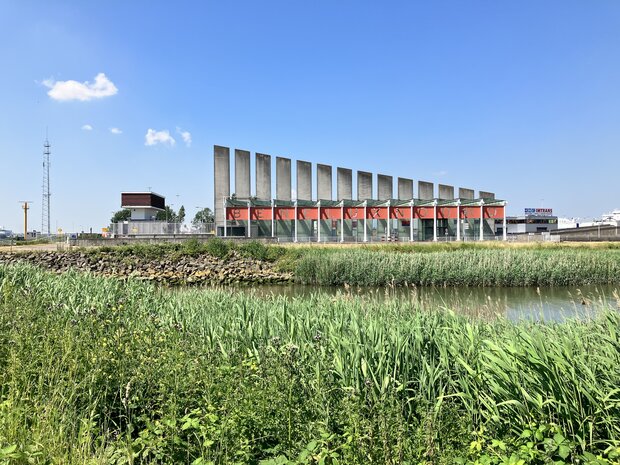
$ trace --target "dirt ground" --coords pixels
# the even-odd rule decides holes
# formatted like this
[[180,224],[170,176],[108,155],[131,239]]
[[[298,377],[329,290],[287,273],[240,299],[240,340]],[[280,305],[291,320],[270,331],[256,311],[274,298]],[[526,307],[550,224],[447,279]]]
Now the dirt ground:
[[0,253],[15,253],[19,252],[42,251],[54,251],[58,250],[58,245],[55,243],[47,243],[45,244],[24,245],[14,246],[4,246],[0,247]]

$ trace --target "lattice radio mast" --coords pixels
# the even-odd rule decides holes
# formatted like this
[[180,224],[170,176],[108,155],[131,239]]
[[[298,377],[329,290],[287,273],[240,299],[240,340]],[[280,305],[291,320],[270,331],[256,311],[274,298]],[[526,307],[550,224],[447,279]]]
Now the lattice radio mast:
[[42,224],[41,228],[42,234],[49,236],[51,235],[50,220],[50,199],[51,195],[50,190],[50,178],[49,180],[50,172],[49,170],[50,166],[50,161],[51,147],[47,138],[47,136],[44,144],[43,161],[43,173],[42,196]]

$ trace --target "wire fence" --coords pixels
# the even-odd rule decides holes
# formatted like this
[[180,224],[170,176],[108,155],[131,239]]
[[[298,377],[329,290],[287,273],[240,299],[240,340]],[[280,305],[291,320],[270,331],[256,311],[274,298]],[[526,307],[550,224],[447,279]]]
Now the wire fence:
[[110,232],[113,237],[124,236],[149,236],[172,235],[195,234],[214,234],[215,228],[213,223],[200,223],[189,226],[179,223],[171,223],[164,221],[125,221],[127,222],[112,223]]

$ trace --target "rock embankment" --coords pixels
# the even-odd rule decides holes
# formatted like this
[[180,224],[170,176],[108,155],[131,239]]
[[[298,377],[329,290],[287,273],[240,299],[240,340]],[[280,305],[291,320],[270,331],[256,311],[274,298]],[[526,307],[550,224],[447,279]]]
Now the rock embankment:
[[272,264],[241,256],[234,251],[226,259],[220,259],[207,254],[192,256],[149,258],[134,256],[122,256],[114,253],[102,252],[95,253],[75,252],[31,252],[29,253],[0,253],[0,264],[29,263],[60,273],[73,269],[109,276],[146,280],[175,285],[196,284],[272,283],[284,283],[293,281],[293,275],[276,271]]

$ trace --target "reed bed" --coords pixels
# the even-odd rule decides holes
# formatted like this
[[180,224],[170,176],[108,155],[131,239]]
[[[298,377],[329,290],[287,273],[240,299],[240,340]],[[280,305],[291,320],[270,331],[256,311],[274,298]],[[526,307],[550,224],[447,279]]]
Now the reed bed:
[[412,284],[416,285],[467,286],[552,286],[620,283],[620,249],[552,249],[480,248],[422,253],[398,253],[394,251],[355,249],[327,251],[323,249],[302,254],[296,262],[295,275],[300,282],[308,284],[374,286]]
[[302,299],[262,298],[229,290],[165,291],[149,285],[75,273],[55,275],[25,265],[0,268],[0,455],[8,463],[194,463],[332,464],[341,463],[454,463],[458,456],[466,463],[509,463],[510,454],[529,454],[533,463],[613,463],[620,435],[620,315],[611,309],[588,321],[570,321],[560,324],[475,320],[443,309],[421,308],[412,302],[313,295]]

